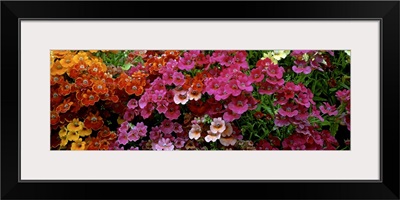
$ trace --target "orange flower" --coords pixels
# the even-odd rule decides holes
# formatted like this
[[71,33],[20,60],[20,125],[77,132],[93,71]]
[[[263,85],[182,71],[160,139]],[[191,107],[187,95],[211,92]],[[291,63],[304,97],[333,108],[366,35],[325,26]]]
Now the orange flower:
[[82,130],[77,131],[78,135],[82,137],[88,136],[91,135],[92,131],[92,130],[85,127],[83,127]]
[[88,141],[87,150],[99,150],[100,146],[100,139],[96,137],[97,138],[92,138]]
[[108,150],[109,148],[110,142],[104,139],[100,141],[100,146],[99,150]]
[[82,141],[82,138],[79,138],[79,139],[72,143],[71,146],[71,150],[85,150],[86,142]]
[[110,130],[107,126],[103,126],[98,132],[97,135],[98,137],[104,139],[104,138],[108,138],[111,134]]
[[78,118],[74,118],[67,126],[67,128],[70,132],[73,131],[71,132],[76,132],[82,130],[83,130],[84,125],[83,122],[79,121],[79,119]]
[[74,102],[70,102],[70,98],[66,98],[68,99],[64,99],[63,103],[57,106],[56,111],[59,113],[66,113],[70,108],[73,103]]
[[51,50],[51,53],[50,53],[53,57],[58,58],[62,58],[67,54],[71,52],[68,50]]
[[69,69],[67,68],[62,65],[61,64],[59,61],[57,61],[53,63],[50,70],[51,74],[51,75],[55,76],[53,75],[62,75]]
[[93,76],[94,77],[99,77],[99,78],[103,76],[106,71],[107,70],[103,70],[103,69],[99,63],[95,63],[93,64],[90,66],[89,66],[88,70],[89,74]]
[[188,106],[189,109],[194,115],[199,116],[203,116],[201,115],[205,114],[206,110],[207,110],[207,106],[205,105],[203,101],[199,100],[200,101],[189,101]]
[[118,89],[123,90],[127,84],[131,82],[131,77],[129,77],[126,73],[122,73],[116,80],[116,81],[118,88]]
[[173,50],[169,50],[165,51],[165,52],[163,56],[163,60],[165,63],[171,60],[172,58],[172,60],[176,60],[179,56],[179,51]]
[[67,141],[77,141],[79,138],[79,136],[76,131],[70,131],[67,133],[67,137],[65,137],[69,140]]
[[192,86],[193,89],[201,93],[203,91],[204,85],[202,81],[198,79],[194,79]]
[[66,68],[70,68],[74,65],[73,58],[72,54],[69,53],[67,54],[60,60],[60,64],[64,67]]
[[108,89],[106,85],[105,80],[104,82],[102,81],[97,81],[93,84],[92,88],[93,92],[94,92],[98,94],[104,94],[108,93]]
[[52,86],[51,91],[51,97],[50,95],[51,101],[51,105],[54,106],[59,104],[63,100],[63,96],[60,94],[59,93],[56,88],[53,88]]
[[88,129],[98,130],[103,126],[104,122],[101,116],[98,116],[98,113],[95,114],[91,113],[85,118],[84,123],[85,127],[90,128]]
[[[94,92],[90,90],[86,90],[88,91],[82,93],[80,97],[81,99],[82,104],[84,104],[86,106],[92,105],[92,106],[97,102],[101,99],[100,98],[99,95]],[[79,101],[78,95],[77,98]]]
[[119,101],[119,97],[113,93],[115,92],[111,90],[108,91],[108,92],[102,95],[100,95],[100,99],[104,101],[108,100],[113,102],[116,103]]
[[84,62],[88,64],[90,63],[89,58],[86,52],[82,52],[82,51],[80,52],[73,57],[73,60],[75,63]]
[[136,96],[140,96],[144,91],[143,87],[137,84],[134,84],[136,83],[132,81],[126,85],[125,88],[124,87],[126,93],[130,95],[135,94]]
[[59,94],[63,96],[66,96],[70,94],[71,92],[71,84],[66,81],[65,81],[61,83],[58,89]]
[[51,121],[51,125],[56,125],[60,120],[59,114],[55,111],[51,111],[50,114]]
[[75,81],[76,86],[78,86],[80,88],[89,88],[93,85],[93,81],[87,76],[81,76],[83,77],[78,77]]
[[63,76],[59,76],[55,75],[57,76],[51,76],[50,78],[50,82],[51,86],[62,83],[63,81],[64,83],[64,78]]

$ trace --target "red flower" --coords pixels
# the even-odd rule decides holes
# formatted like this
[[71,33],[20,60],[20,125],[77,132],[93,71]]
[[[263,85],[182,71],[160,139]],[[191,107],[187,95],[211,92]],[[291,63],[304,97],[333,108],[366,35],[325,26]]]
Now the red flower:
[[93,84],[92,88],[93,92],[97,93],[98,94],[104,94],[108,93],[108,88],[106,86],[105,79],[104,82],[100,80],[101,81],[97,81]]
[[51,86],[52,86],[56,84],[60,84],[60,83],[64,82],[64,77],[62,76],[51,76],[50,81]]
[[100,100],[100,99],[99,95],[94,92],[90,90],[86,90],[88,91],[84,92],[80,95],[77,94],[77,98],[78,100],[81,99],[82,104],[84,104],[86,106],[93,105]]
[[95,114],[91,113],[85,118],[84,123],[85,127],[89,129],[98,130],[103,126],[104,122],[101,116],[98,116],[98,113]]
[[58,113],[59,112],[53,111],[51,111],[50,114],[51,121],[50,119],[51,125],[56,125],[59,121],[60,123],[60,117]]
[[70,98],[66,98],[68,99],[64,99],[63,103],[57,106],[56,111],[59,113],[66,113],[70,108],[73,103],[74,102],[70,102]]
[[66,96],[70,94],[71,92],[72,84],[68,83],[68,81],[63,81],[65,82],[60,83],[60,85],[58,89],[59,94],[63,95],[61,96]]
[[78,86],[78,88],[90,88],[92,86],[93,82],[88,76],[81,76],[83,77],[78,77],[75,81],[76,86]]

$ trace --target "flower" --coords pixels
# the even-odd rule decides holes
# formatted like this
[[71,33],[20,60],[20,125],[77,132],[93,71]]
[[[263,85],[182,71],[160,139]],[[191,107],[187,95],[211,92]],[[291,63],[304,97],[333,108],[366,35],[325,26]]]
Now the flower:
[[69,131],[67,134],[67,139],[70,141],[77,141],[79,138],[79,136],[76,131]]
[[171,120],[165,119],[161,124],[161,126],[160,127],[162,132],[166,134],[170,134],[172,133],[174,129],[174,125],[172,121]]
[[297,115],[298,114],[297,107],[298,106],[296,106],[291,103],[289,104],[283,105],[278,111],[278,113],[282,115],[283,116],[293,117]]
[[84,125],[89,129],[98,130],[103,126],[104,122],[101,116],[99,116],[97,112],[96,114],[90,113],[86,118],[84,121]]
[[53,63],[50,70],[50,73],[52,76],[57,75],[63,75],[66,71],[67,73],[68,68],[63,66],[59,61],[57,61]]
[[71,144],[71,150],[85,150],[86,142],[82,141],[82,138],[78,138],[80,139],[76,141]]
[[84,128],[78,131],[77,132],[79,136],[84,137],[91,135],[92,131],[92,130],[85,127],[82,127]]
[[174,98],[175,105],[176,104],[183,104],[183,105],[187,103],[189,100],[189,96],[188,96],[186,91],[182,92],[176,92]]
[[149,118],[153,112],[155,107],[154,106],[153,104],[147,104],[141,111],[141,116],[145,119]]
[[202,129],[201,129],[200,125],[196,124],[192,124],[192,127],[190,131],[189,132],[189,137],[190,139],[194,139],[196,140],[200,138],[201,136]]
[[88,106],[92,106],[97,102],[100,100],[100,96],[96,93],[90,90],[86,90],[86,92],[81,93],[77,93],[77,99],[81,101],[83,105]]
[[58,113],[59,112],[53,111],[51,111],[50,114],[50,119],[51,125],[55,125],[60,121],[60,117]]
[[206,142],[210,142],[210,141],[214,142],[219,139],[221,138],[221,132],[213,133],[213,132],[209,130],[207,131],[208,135],[204,138]]
[[179,72],[174,72],[173,77],[173,83],[177,86],[182,86],[185,82],[185,78],[183,74]]
[[181,113],[180,114],[180,109],[179,105],[172,103],[168,105],[168,109],[166,113],[165,111],[165,116],[169,119],[171,120],[178,119],[178,117],[179,117]]
[[279,61],[280,60],[283,58],[287,58],[285,57],[290,54],[290,50],[274,50],[276,51],[272,51],[273,58]]
[[193,100],[198,101],[201,97],[202,95],[200,91],[202,90],[199,91],[192,88],[189,88],[188,93],[187,92],[189,99],[189,100]]
[[229,137],[222,137],[219,139],[220,143],[224,146],[234,146],[236,144],[237,140],[235,137],[231,136]]
[[118,140],[117,140],[119,144],[121,144],[126,145],[129,141],[128,136],[129,138],[128,133],[124,132],[120,132],[122,133],[119,133]]
[[211,133],[215,134],[220,133],[221,133],[226,129],[225,122],[221,117],[217,118],[214,118],[212,122],[211,123],[210,129]]
[[158,151],[170,151],[174,149],[174,145],[172,143],[169,138],[161,138],[158,142],[158,143],[154,145],[154,149]]
[[295,73],[299,74],[300,73],[309,74],[311,72],[311,68],[310,66],[306,66],[306,62],[304,61],[299,61],[297,60],[293,63],[297,64],[293,66],[292,69]]
[[284,71],[283,67],[279,67],[278,65],[272,64],[274,65],[270,65],[266,70],[266,73],[271,77],[276,77],[274,78],[281,79],[283,77],[283,73]]
[[132,129],[135,130],[138,134],[139,136],[144,137],[145,137],[147,133],[147,128],[149,128],[145,125],[144,124],[143,122],[138,122],[140,123],[137,123],[135,127]]
[[224,131],[223,130],[221,134],[222,136],[223,137],[231,136],[233,132],[233,129],[231,123],[226,123],[225,125],[226,127]]
[[80,121],[79,120],[78,118],[74,118],[67,126],[67,129],[70,131],[74,132],[82,130],[84,126],[84,123]]
[[228,108],[234,112],[240,115],[241,114],[242,114],[248,110],[248,103],[247,105],[248,100],[242,96],[237,97],[233,98],[232,98],[230,103],[228,104]]
[[254,69],[252,69],[251,74],[249,78],[251,82],[261,82],[264,78],[264,74],[262,72],[262,68],[258,67]]
[[335,107],[336,106],[331,106],[329,103],[325,102],[322,103],[325,105],[321,105],[319,108],[323,114],[327,114],[331,116],[337,115],[338,113],[338,112]]

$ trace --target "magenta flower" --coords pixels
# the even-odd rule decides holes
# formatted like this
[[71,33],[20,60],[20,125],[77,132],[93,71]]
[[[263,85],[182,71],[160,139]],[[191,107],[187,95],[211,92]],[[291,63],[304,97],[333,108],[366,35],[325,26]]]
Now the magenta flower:
[[262,82],[258,91],[261,94],[266,94],[270,95],[274,94],[277,90],[277,86],[275,85],[273,85],[267,82]]
[[147,126],[143,124],[145,123],[142,122],[138,122],[140,123],[137,123],[135,127],[132,129],[135,130],[137,132],[139,136],[144,137],[146,136],[147,132]]
[[264,74],[262,72],[262,68],[258,67],[259,68],[252,69],[249,79],[252,82],[261,82],[264,78]]
[[215,100],[217,100],[218,101],[227,99],[231,94],[228,86],[227,88],[226,85],[227,87],[227,83],[225,86],[220,88],[216,94],[215,92]]
[[269,77],[265,80],[268,82],[273,85],[280,85],[278,86],[284,85],[284,80],[282,79],[278,79],[275,77]]
[[165,84],[168,85],[172,85],[174,78],[174,70],[172,68],[168,68],[163,72],[162,72],[163,74],[162,79],[163,79]]
[[173,77],[173,83],[177,86],[181,86],[185,83],[185,79],[183,74],[180,72],[174,72]]
[[283,67],[279,67],[278,65],[270,65],[266,70],[267,74],[271,77],[276,77],[274,78],[281,79],[283,77],[283,73],[284,71]]
[[124,132],[120,132],[118,138],[119,145],[120,144],[126,145],[129,141],[128,137],[128,133]]
[[163,100],[157,103],[157,108],[156,108],[159,113],[165,113],[168,109],[168,108],[169,103],[165,100]]
[[130,128],[129,122],[125,121],[120,125],[119,129],[118,127],[118,132],[121,133],[127,133],[129,128]]
[[151,99],[150,95],[149,95],[146,93],[144,93],[141,97],[139,101],[139,107],[142,109],[149,103]]
[[228,108],[234,112],[238,114],[241,114],[247,111],[248,110],[248,106],[247,102],[248,100],[242,96],[237,97],[233,98],[232,98],[230,103],[228,104]]
[[241,76],[236,80],[238,80],[237,82],[239,89],[250,92],[253,91],[253,86],[252,88],[251,82],[248,78],[247,76]]
[[136,109],[134,108],[138,107],[138,103],[136,99],[132,99],[128,101],[127,106],[129,109]]
[[326,102],[325,101],[323,106],[322,104],[319,108],[323,114],[327,114],[331,116],[337,115],[338,113],[338,112],[335,107],[336,106],[332,106],[328,103]]
[[137,129],[134,129],[134,128],[130,130],[128,134],[128,139],[129,141],[133,141],[135,142],[139,140],[140,139],[140,135],[139,137]]
[[195,64],[195,63],[191,58],[190,54],[186,52],[184,55],[184,57],[180,57],[178,65],[178,68],[181,70],[186,70],[188,71],[194,68]]
[[303,106],[299,106],[297,110],[299,111],[297,115],[296,114],[295,119],[303,121],[308,119],[309,115],[308,110],[307,108]]
[[308,64],[304,61],[300,61],[296,60],[295,63],[298,66],[293,66],[292,69],[295,73],[299,74],[300,73],[309,74],[311,71],[311,67],[309,66],[305,66]]
[[177,138],[174,140],[174,144],[175,148],[179,149],[183,147],[184,147],[185,143],[185,140],[182,138]]
[[219,94],[218,93],[219,89],[224,86],[218,79],[212,79],[209,81],[207,81],[206,86],[207,86],[206,91],[209,95]]
[[168,105],[168,109],[167,112],[164,113],[167,118],[171,120],[178,119],[178,117],[179,117],[181,113],[180,114],[180,109],[179,105],[172,103]]
[[176,122],[175,121],[173,127],[174,125],[173,130],[175,133],[182,133],[183,132],[182,125]]
[[288,99],[286,98],[284,93],[279,93],[277,96],[277,100],[274,102],[276,106],[276,104],[282,105],[285,105],[288,101]]
[[240,118],[241,116],[241,115],[236,113],[229,109],[228,108],[226,112],[224,112],[223,117],[224,121],[227,122],[231,122],[235,120]]
[[150,132],[150,136],[149,136],[152,141],[158,141],[161,136],[162,131],[161,130],[158,126],[152,127],[152,130]]
[[159,77],[158,77],[151,83],[152,87],[151,91],[160,90],[165,91],[166,89],[164,80]]
[[311,113],[312,116],[317,118],[321,121],[323,122],[324,120],[325,119],[320,116],[320,111],[316,108],[315,104],[312,109],[312,115]]
[[174,149],[174,145],[172,143],[169,138],[162,138],[160,139],[159,139],[158,143],[154,145],[154,149],[158,151],[172,151]]
[[166,134],[168,134],[172,133],[174,129],[174,125],[173,122],[167,119],[166,119],[161,123],[160,127],[162,132]]
[[342,90],[340,90],[336,92],[336,97],[342,102],[346,102],[350,101],[350,90],[344,89]]
[[166,93],[166,90],[155,90],[153,95],[152,96],[152,101],[155,102],[159,102],[163,100]]
[[233,60],[237,63],[235,64],[239,66],[243,69],[249,69],[249,66],[246,60],[247,55],[246,51],[238,51],[234,57]]
[[168,103],[173,103],[174,102],[174,98],[175,94],[174,90],[168,90],[165,96],[165,100],[166,99]]
[[308,94],[306,93],[300,93],[296,99],[295,97],[295,102],[308,108],[310,107],[310,103],[309,101]]
[[238,96],[240,95],[242,91],[239,87],[238,85],[238,81],[233,79],[227,84],[226,83],[224,88],[226,89],[228,93],[232,94],[234,96]]
[[285,116],[283,116],[279,114],[280,115],[276,115],[274,122],[276,126],[281,127],[290,125],[290,123],[289,119]]
[[291,103],[289,104],[284,105],[278,110],[279,114],[281,114],[283,116],[293,117],[297,115],[298,114],[297,107],[298,106],[296,106]]
[[129,109],[129,107],[125,112],[123,118],[125,121],[130,121],[134,119],[135,115],[135,113],[133,109]]
[[147,104],[141,111],[141,116],[145,119],[149,118],[152,113],[154,109],[154,106],[151,104]]

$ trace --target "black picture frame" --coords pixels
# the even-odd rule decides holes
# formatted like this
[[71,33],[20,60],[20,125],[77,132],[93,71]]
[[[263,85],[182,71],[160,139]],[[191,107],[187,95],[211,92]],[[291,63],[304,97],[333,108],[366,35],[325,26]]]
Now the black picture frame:
[[[1,1],[1,8],[1,140],[1,199],[8,199],[161,199],[207,199],[211,198],[230,199],[390,199],[399,199],[399,54],[399,1],[254,1],[250,2],[240,1],[204,1],[200,2],[186,1],[88,1]],[[19,143],[18,139],[20,114],[19,59],[20,46],[19,35],[20,19],[147,19],[180,19],[184,20],[243,19],[305,19],[309,20],[330,19],[342,20],[357,19],[381,19],[381,98],[381,144],[382,148],[381,161],[381,181],[334,182],[306,181],[174,181],[116,182],[77,181],[43,182],[19,182]],[[208,192],[207,188],[219,188]],[[191,196],[183,195],[187,191]]]

